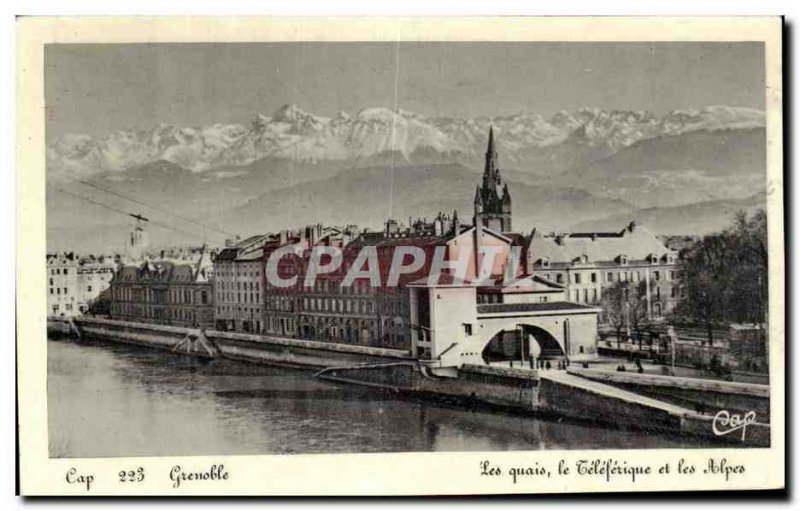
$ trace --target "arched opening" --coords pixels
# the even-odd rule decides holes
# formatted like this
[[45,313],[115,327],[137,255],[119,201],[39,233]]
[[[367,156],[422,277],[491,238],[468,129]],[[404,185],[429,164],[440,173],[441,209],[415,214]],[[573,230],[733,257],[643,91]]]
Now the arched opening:
[[[509,330],[502,330],[493,336],[491,340],[487,343],[482,352],[482,358],[485,363],[518,361],[522,363],[527,363],[533,358],[552,359],[563,358],[565,354],[563,349],[555,337],[543,328],[527,324],[520,324],[517,328]],[[536,341],[531,350],[531,341]]]

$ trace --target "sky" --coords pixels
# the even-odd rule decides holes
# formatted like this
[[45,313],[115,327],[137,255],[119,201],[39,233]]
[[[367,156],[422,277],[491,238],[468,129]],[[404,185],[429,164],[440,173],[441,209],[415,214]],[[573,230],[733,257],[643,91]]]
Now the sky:
[[282,105],[294,103],[307,112],[331,116],[343,111],[353,114],[366,107],[400,108],[432,116],[469,117],[506,115],[525,110],[548,116],[560,110],[588,106],[609,109],[649,110],[655,113],[714,105],[765,108],[763,44],[757,43],[550,43],[525,42],[403,43],[313,43],[48,45],[45,50],[45,93],[48,140],[71,133],[101,136],[120,130],[147,130],[160,123],[182,126],[199,126],[217,123],[248,123],[256,113],[270,114]]

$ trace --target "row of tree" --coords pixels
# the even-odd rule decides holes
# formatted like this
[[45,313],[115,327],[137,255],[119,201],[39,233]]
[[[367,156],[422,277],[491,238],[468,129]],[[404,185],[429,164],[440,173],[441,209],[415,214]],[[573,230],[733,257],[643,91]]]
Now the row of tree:
[[[681,266],[678,272],[679,300],[671,318],[672,322],[702,326],[706,331],[709,344],[713,344],[713,327],[734,322],[759,324],[765,321],[767,311],[768,251],[766,213],[761,209],[748,218],[744,212],[737,213],[733,224],[723,231],[708,235],[697,241],[681,253]],[[606,322],[615,330],[618,340],[622,338],[623,331],[641,340],[651,327],[648,311],[647,289],[644,282],[619,282],[603,292],[603,306]]]
[[734,322],[760,324],[766,322],[768,287],[768,249],[766,212],[761,209],[748,218],[744,212],[738,212],[733,225],[723,231],[705,236],[688,249],[683,255],[679,283],[681,287],[681,297],[674,312],[674,319],[705,326],[709,341],[713,343],[712,329],[716,325]]

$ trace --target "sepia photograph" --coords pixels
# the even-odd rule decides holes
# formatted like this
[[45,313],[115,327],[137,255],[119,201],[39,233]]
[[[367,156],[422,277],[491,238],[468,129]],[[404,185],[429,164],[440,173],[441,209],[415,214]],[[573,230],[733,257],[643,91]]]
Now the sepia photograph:
[[[573,40],[565,30],[562,40],[391,38],[387,40],[119,41],[50,41],[42,45],[42,233],[46,252],[29,267],[44,269],[46,339],[19,339],[42,345],[46,458],[70,470],[71,460],[201,456],[433,453],[476,453],[472,473],[493,475],[488,454],[527,452],[528,468],[510,476],[552,476],[530,454],[581,452],[577,473],[648,475],[624,459],[604,456],[604,450],[707,454],[704,473],[724,474],[723,482],[746,469],[717,452],[759,453],[783,444],[783,340],[783,307],[771,293],[782,276],[782,216],[781,163],[768,158],[771,122],[781,127],[767,88],[768,52],[765,40]],[[229,478],[225,466],[175,464],[168,477],[172,488]],[[132,486],[151,474],[135,462],[108,476]],[[78,468],[59,477],[88,491],[91,484]]]

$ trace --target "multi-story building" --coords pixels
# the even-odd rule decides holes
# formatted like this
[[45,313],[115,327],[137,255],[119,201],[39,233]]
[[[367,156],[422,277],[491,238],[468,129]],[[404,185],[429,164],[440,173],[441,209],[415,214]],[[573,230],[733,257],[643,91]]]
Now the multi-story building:
[[146,261],[138,265],[123,266],[115,275],[111,282],[110,318],[119,320],[204,328],[213,326],[214,318],[211,259],[208,251],[203,250],[196,261],[176,260],[164,260]]
[[646,228],[633,222],[618,232],[598,232],[543,235],[535,230],[528,239],[525,254],[527,272],[537,274],[556,283],[566,285],[571,302],[587,304],[601,304],[603,290],[620,282],[637,284],[642,281],[645,285],[648,314],[652,318],[660,318],[672,310],[678,299],[677,266],[677,253],[667,247]]
[[375,307],[370,298],[375,291],[359,283],[354,286],[341,286],[344,266],[336,272],[319,276],[311,286],[305,286],[304,278],[311,252],[316,247],[335,247],[344,251],[359,235],[357,227],[352,225],[341,227],[327,227],[317,224],[294,231],[283,231],[275,241],[265,247],[264,270],[275,250],[287,245],[293,245],[298,252],[275,261],[278,276],[298,276],[294,286],[286,287],[275,286],[267,279],[264,284],[265,332],[272,335],[368,344],[368,339],[377,334],[378,324]]
[[232,241],[214,257],[214,324],[216,329],[224,331],[236,331],[250,333],[264,333],[263,270],[264,246],[272,240],[271,235],[256,235],[241,241]]
[[97,256],[89,255],[78,259],[77,272],[77,290],[78,308],[79,312],[83,314],[89,312],[93,304],[98,298],[107,293],[116,270],[118,266],[118,262],[115,258],[107,256]]
[[48,315],[65,317],[74,316],[86,313],[90,308],[92,304],[109,286],[114,274],[117,264],[114,258],[109,256],[80,256],[72,252],[62,253],[47,255],[48,287]]
[[66,317],[79,315],[78,298],[78,285],[77,270],[78,256],[72,252],[48,255],[47,259],[48,281],[48,315]]

